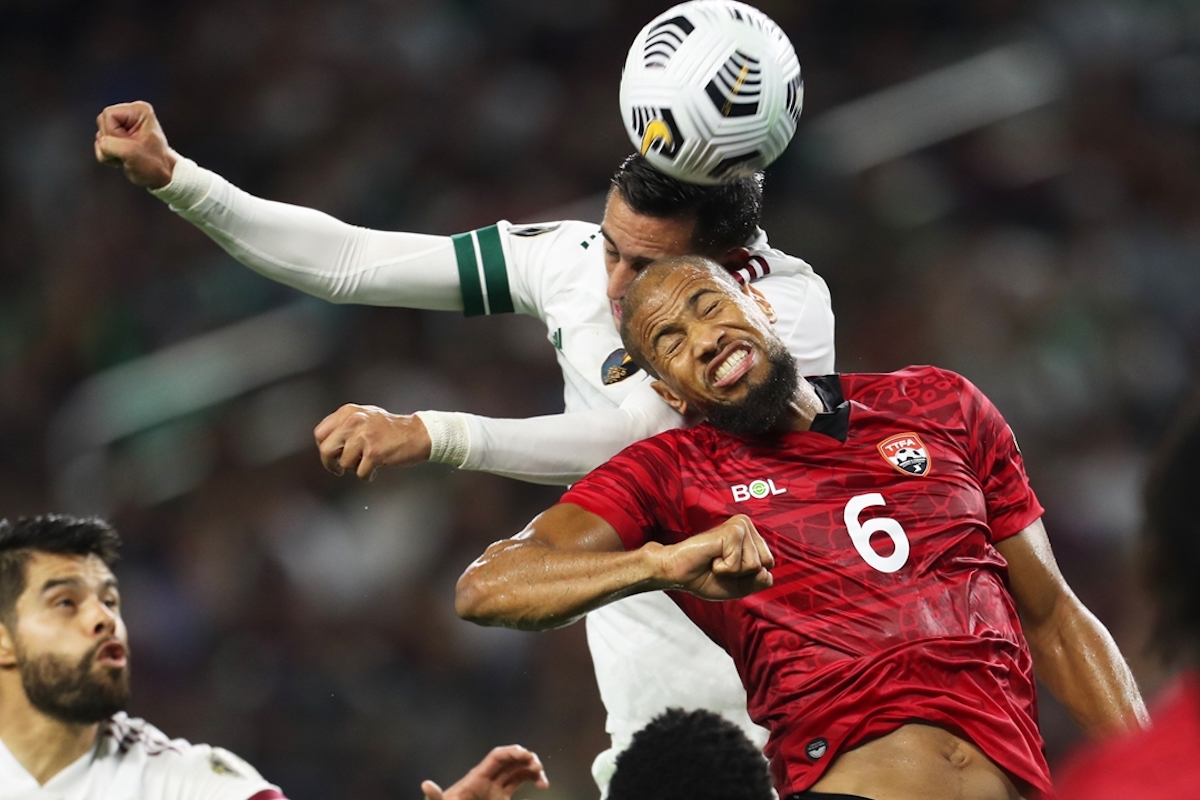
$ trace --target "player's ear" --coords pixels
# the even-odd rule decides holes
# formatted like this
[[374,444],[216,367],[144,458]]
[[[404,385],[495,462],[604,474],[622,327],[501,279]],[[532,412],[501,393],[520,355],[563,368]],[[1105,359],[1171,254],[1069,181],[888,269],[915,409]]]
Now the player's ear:
[[743,293],[752,298],[764,313],[768,320],[773,324],[777,321],[778,317],[772,306],[765,296],[759,289],[749,282],[743,283],[741,289]]
[[651,383],[651,386],[658,395],[670,406],[686,418],[689,412],[689,407],[687,401],[681,397],[668,386],[660,380],[656,380]]
[[14,640],[6,624],[0,623],[0,668],[6,668],[15,666],[16,662],[16,649]]

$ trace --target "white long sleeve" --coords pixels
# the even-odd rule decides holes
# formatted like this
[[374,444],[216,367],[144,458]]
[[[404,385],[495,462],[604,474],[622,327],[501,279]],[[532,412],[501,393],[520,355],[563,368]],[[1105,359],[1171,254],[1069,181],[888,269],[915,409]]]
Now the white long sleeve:
[[[240,262],[268,278],[329,301],[489,314],[511,311],[533,315],[545,323],[565,379],[568,414],[521,419],[492,419],[464,413],[419,412],[432,440],[432,460],[536,483],[565,484],[575,481],[631,443],[682,424],[682,419],[654,393],[643,376],[610,386],[597,383],[605,358],[616,354],[621,343],[609,315],[597,225],[572,221],[515,227],[507,222],[453,237],[371,230],[349,225],[319,211],[254,197],[188,159],[178,158],[170,185],[153,192]],[[777,327],[805,374],[823,374],[833,369],[833,321],[827,287],[806,264],[776,251],[757,250],[765,278],[757,283],[781,315]]]
[[183,157],[177,161],[170,184],[151,193],[168,203],[175,212],[200,229],[237,260],[266,277],[331,302],[443,310],[462,310],[463,304],[453,243],[450,237],[366,229],[344,223],[323,212],[255,197],[236,187],[223,178]]
[[465,413],[423,411],[418,413],[435,441],[433,460],[476,471],[481,471],[535,483],[561,485],[573,483],[632,443],[683,424],[683,418],[658,397],[647,380],[635,389],[620,407],[521,419],[493,419]]

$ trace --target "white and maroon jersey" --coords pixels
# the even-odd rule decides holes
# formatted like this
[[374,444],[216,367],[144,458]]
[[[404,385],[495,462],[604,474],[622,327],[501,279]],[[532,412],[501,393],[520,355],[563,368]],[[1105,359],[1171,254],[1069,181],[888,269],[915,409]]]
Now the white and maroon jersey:
[[100,726],[96,746],[41,786],[0,741],[0,800],[283,800],[279,789],[262,778],[253,767],[222,748],[170,738],[143,720],[129,717],[122,712]]
[[[271,279],[332,302],[461,311],[467,315],[526,314],[541,320],[563,375],[566,415],[520,420],[489,419],[467,414],[440,414],[470,429],[461,458],[442,459],[457,466],[545,483],[568,483],[578,479],[627,445],[684,422],[651,390],[649,377],[627,359],[607,299],[603,237],[598,224],[572,220],[520,226],[506,221],[451,237],[369,230],[346,224],[317,211],[256,198],[190,161],[179,161],[171,184],[154,193],[242,263]],[[628,746],[631,736],[667,707],[707,708],[741,725],[760,746],[767,734],[747,717],[745,694],[729,656],[700,632],[669,599],[658,593],[627,598],[587,615],[587,633],[613,748],[599,757],[593,771],[600,787],[606,786],[618,752]],[[749,266],[734,277],[754,282],[778,315],[775,328],[805,375],[829,374],[834,368],[834,320],[828,287],[806,262],[770,247],[761,230],[747,246],[751,252]],[[439,450],[434,416],[421,416]]]

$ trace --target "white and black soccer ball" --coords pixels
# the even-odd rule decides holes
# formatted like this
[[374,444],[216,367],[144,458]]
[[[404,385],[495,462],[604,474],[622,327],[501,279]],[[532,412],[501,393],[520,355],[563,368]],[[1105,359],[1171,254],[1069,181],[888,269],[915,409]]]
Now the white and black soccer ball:
[[800,64],[788,37],[770,18],[756,8],[733,0],[690,0],[661,13],[638,33],[628,54],[620,85],[620,105],[626,130],[638,151],[660,170],[682,181],[712,185],[761,170],[783,152],[793,135],[802,108],[803,88]]

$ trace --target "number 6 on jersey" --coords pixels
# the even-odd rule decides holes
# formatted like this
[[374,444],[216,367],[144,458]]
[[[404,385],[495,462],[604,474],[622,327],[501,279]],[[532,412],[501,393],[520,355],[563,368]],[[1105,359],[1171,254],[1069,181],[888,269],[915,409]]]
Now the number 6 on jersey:
[[[885,573],[895,573],[906,563],[910,549],[908,539],[902,526],[894,519],[886,517],[872,518],[860,524],[859,517],[865,508],[886,505],[885,500],[880,493],[869,493],[852,497],[844,509],[844,521],[854,547],[870,567]],[[871,536],[878,532],[883,532],[892,540],[895,549],[889,556],[881,556],[871,545]]]

